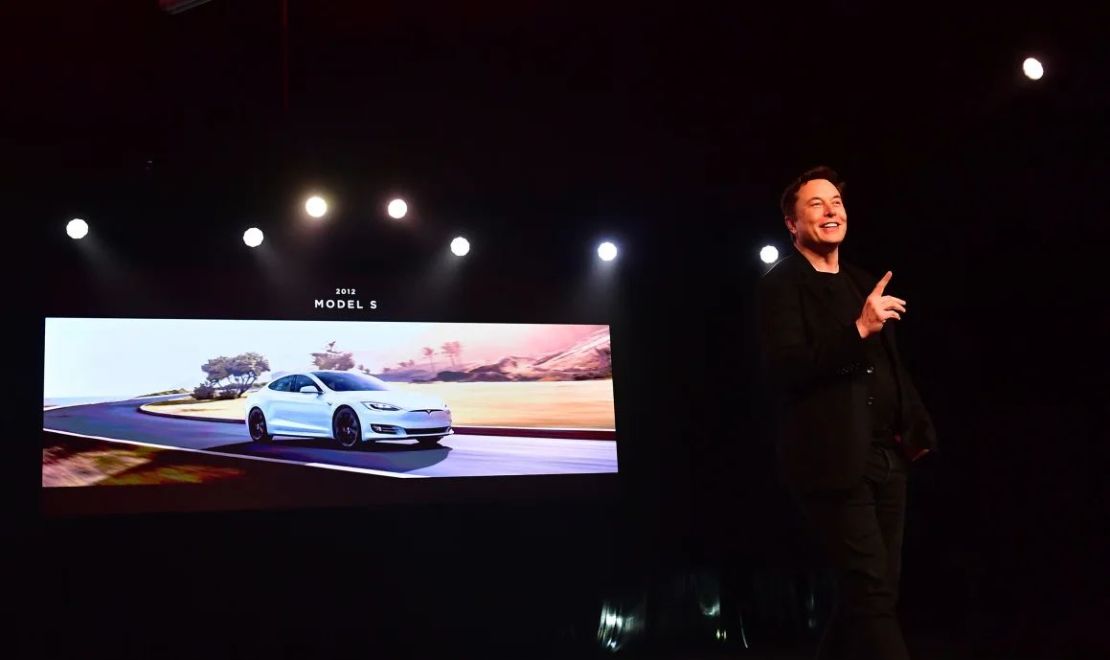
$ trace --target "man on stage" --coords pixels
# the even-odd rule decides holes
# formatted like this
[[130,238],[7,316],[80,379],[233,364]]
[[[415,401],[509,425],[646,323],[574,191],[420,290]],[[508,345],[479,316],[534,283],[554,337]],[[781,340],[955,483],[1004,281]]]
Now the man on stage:
[[818,659],[873,660],[909,659],[896,614],[909,464],[936,447],[933,425],[902,363],[895,342],[893,326],[907,313],[907,301],[886,293],[893,274],[888,272],[879,280],[839,259],[839,246],[845,237],[848,219],[838,175],[823,166],[803,173],[783,194],[780,207],[795,249],[761,279],[758,286],[759,335],[764,363],[781,399],[780,462],[784,478],[820,539],[837,572],[838,600],[818,650]]

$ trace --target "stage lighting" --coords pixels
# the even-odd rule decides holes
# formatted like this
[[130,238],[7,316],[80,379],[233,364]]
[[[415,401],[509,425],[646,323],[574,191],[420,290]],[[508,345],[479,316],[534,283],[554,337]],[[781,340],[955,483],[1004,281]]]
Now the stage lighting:
[[764,263],[771,264],[776,262],[779,257],[778,249],[773,246],[768,245],[763,247],[760,251],[760,258]]
[[453,239],[450,245],[451,251],[457,256],[465,256],[470,250],[470,242],[465,238],[460,236]]
[[327,213],[328,205],[326,201],[321,196],[311,196],[305,203],[305,210],[312,218],[321,218]]
[[1030,57],[1030,58],[1025,59],[1022,66],[1024,74],[1031,80],[1038,80],[1042,78],[1044,74],[1044,69],[1041,62],[1034,58]]
[[399,219],[404,218],[407,213],[408,209],[407,203],[402,199],[398,199],[391,200],[387,207],[387,212],[389,216],[395,219]]
[[607,241],[600,244],[597,249],[597,253],[600,259],[604,261],[612,261],[617,257],[618,251],[616,245],[611,242]]
[[246,245],[252,248],[259,246],[264,241],[264,234],[259,228],[251,227],[243,233],[243,240]]
[[66,231],[69,236],[74,239],[80,239],[84,237],[88,234],[88,224],[82,219],[78,218],[74,218],[67,224]]

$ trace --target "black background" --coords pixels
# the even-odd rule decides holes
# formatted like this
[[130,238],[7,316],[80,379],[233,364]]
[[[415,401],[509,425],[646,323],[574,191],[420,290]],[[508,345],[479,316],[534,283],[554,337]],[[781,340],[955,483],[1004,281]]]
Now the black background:
[[[762,244],[786,245],[776,202],[784,185],[804,168],[828,163],[845,176],[851,230],[842,257],[874,272],[895,271],[890,290],[911,303],[900,330],[901,347],[940,432],[941,451],[914,469],[902,600],[908,636],[990,657],[1083,657],[1099,647],[1106,608],[1107,308],[1103,254],[1110,245],[1106,196],[1108,79],[1103,14],[1055,4],[1027,14],[1015,8],[792,6],[785,9],[487,2],[475,7],[393,3],[289,3],[288,108],[283,107],[280,2],[216,1],[173,17],[150,3],[66,3],[12,15],[4,172],[17,201],[5,224],[16,366],[30,377],[13,382],[8,544],[17,554],[10,608],[24,655],[225,657],[372,655],[389,643],[428,653],[484,643],[531,649],[590,649],[602,600],[650,593],[658,608],[675,576],[713,572],[731,593],[816,565],[803,528],[777,478],[753,338],[751,301]],[[390,508],[41,520],[38,515],[37,389],[43,315],[229,318],[337,318],[310,311],[310,301],[337,287],[356,287],[380,306],[374,320],[612,323],[621,471],[607,495],[534,487]],[[297,207],[309,191],[322,191],[334,204],[324,226],[308,227]],[[603,238],[615,238],[623,251],[612,269],[598,270],[592,249]],[[383,205],[393,194],[409,198],[413,214],[401,224],[384,218]],[[1035,83],[1022,77],[1019,64],[1030,53],[1045,61],[1046,77]],[[445,245],[461,232],[474,247],[463,262],[451,261]],[[85,217],[93,232],[80,243],[64,237],[68,218]],[[240,234],[253,224],[267,231],[263,249],[245,250]],[[770,607],[749,593],[750,608]]]

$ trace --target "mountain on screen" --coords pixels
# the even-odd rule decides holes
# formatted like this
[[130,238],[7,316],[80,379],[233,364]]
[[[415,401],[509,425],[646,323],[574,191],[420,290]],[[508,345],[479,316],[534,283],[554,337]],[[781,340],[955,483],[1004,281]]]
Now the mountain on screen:
[[430,369],[416,365],[407,369],[395,369],[385,373],[376,375],[384,380],[398,382],[491,382],[592,380],[612,377],[610,334],[606,327],[559,351],[538,357],[530,356],[506,356],[495,362],[486,364],[468,364],[452,370],[443,370],[433,374]]

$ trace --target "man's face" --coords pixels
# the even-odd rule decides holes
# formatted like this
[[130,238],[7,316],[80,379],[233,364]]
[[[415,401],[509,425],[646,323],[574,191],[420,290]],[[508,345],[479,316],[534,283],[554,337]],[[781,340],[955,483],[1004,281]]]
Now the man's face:
[[796,235],[797,243],[818,251],[824,251],[837,246],[844,240],[846,234],[847,214],[839,192],[830,181],[823,179],[814,179],[803,184],[798,191],[795,204],[793,217],[786,218],[787,227]]

